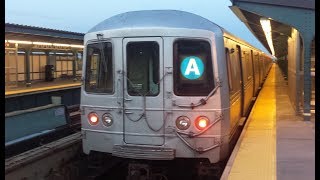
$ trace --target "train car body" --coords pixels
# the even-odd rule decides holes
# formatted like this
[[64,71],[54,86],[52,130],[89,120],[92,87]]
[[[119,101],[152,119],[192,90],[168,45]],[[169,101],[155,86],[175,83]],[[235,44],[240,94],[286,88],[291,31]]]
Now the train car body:
[[263,55],[261,51],[233,36],[217,25],[206,19],[187,12],[168,10],[157,10],[155,11],[138,11],[125,13],[111,17],[92,28],[85,36],[84,63],[83,67],[84,71],[81,99],[83,146],[84,153],[88,154],[92,151],[106,152],[119,157],[138,159],[167,160],[178,158],[204,158],[209,159],[211,163],[216,163],[226,158],[229,153],[229,143],[242,117],[248,114],[250,104],[261,86],[270,66],[270,58]]

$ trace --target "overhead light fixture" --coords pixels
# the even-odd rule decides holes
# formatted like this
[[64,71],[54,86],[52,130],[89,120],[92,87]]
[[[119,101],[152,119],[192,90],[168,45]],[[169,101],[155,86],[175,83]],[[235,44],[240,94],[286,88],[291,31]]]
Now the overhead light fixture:
[[33,42],[33,44],[38,45],[52,45],[52,43],[42,42]]
[[32,42],[30,41],[26,41],[12,40],[8,40],[9,43],[24,44],[32,44]]
[[275,55],[272,39],[271,25],[270,20],[271,19],[264,18],[260,18],[260,22],[263,30],[266,37],[267,42],[271,50],[272,55]]
[[84,46],[82,45],[70,45],[71,47],[78,48],[84,48]]
[[42,45],[49,45],[64,47],[82,48],[84,48],[84,46],[83,45],[69,44],[52,43],[46,42],[34,42],[28,41],[12,40],[5,40],[5,43],[23,44],[27,44]]
[[63,44],[53,43],[54,46],[61,46],[66,47],[70,47],[70,44]]

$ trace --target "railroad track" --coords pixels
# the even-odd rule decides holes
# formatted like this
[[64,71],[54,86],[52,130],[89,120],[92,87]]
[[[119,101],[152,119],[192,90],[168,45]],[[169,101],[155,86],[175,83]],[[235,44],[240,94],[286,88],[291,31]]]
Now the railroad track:
[[[6,159],[5,164],[5,175],[6,179],[77,179],[85,180],[116,179],[132,180],[141,179],[149,179],[153,180],[164,179],[202,179],[220,179],[213,176],[196,177],[197,171],[202,171],[202,168],[190,168],[192,167],[196,167],[200,164],[193,162],[178,160],[167,162],[161,161],[157,162],[137,160],[119,158],[96,152],[89,155],[82,154],[81,135],[80,128],[81,126],[79,106],[67,106],[67,112],[69,115],[69,129],[76,133],[63,137],[56,140]],[[215,173],[215,169],[209,170]],[[140,169],[148,169],[144,171]]]
[[57,140],[33,149],[24,152],[12,157],[5,159],[5,179],[9,180],[22,179],[70,179],[70,173],[67,172],[68,168],[72,168],[68,164],[75,161],[82,152],[81,143],[81,134],[82,133],[78,132]]

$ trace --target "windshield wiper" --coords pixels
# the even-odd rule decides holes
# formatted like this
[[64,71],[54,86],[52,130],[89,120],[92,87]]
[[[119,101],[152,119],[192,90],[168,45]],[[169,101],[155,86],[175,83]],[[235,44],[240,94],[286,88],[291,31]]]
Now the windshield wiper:
[[215,87],[205,98],[201,98],[197,103],[192,103],[185,105],[176,105],[179,107],[185,108],[189,108],[194,109],[196,107],[203,105],[205,105],[209,98],[216,92],[218,88],[222,86],[221,81],[218,80]]
[[108,57],[106,60],[105,58],[103,46],[103,44],[101,40],[103,39],[103,34],[95,34],[97,35],[97,39],[100,46],[101,57],[103,66],[104,66],[104,72],[107,72],[108,70],[107,63],[108,65]]

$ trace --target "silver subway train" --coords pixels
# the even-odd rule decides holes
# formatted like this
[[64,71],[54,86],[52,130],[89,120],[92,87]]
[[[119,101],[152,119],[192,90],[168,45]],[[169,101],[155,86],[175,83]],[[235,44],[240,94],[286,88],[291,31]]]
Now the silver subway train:
[[241,120],[248,115],[250,105],[256,96],[271,66],[272,58],[251,45],[227,32],[222,28],[207,19],[191,13],[172,10],[153,10],[129,12],[117,15],[105,20],[94,27],[85,35],[84,64],[83,84],[81,90],[81,116],[84,153],[88,154],[92,151],[103,152],[120,157],[137,159],[166,160],[181,158],[207,159],[212,163],[220,162],[226,158],[229,153],[229,145]]

